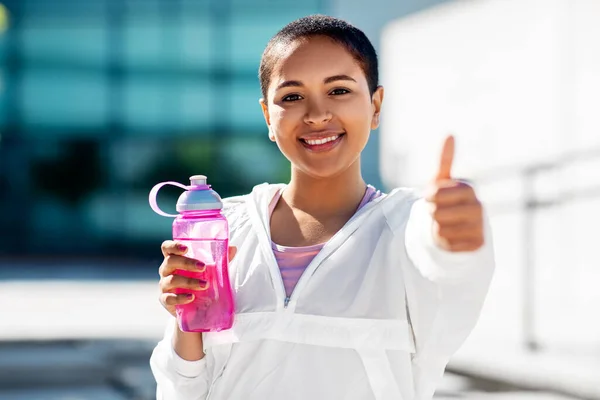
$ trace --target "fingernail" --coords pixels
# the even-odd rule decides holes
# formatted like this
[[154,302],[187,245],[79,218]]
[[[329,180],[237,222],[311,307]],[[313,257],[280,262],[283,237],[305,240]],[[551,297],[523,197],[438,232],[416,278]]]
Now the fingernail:
[[203,262],[198,261],[196,264],[196,267],[200,269],[202,269],[206,266],[205,265]]
[[178,249],[181,251],[185,251],[189,248],[187,246],[182,244],[178,244]]
[[210,284],[207,280],[202,287],[202,285],[200,285],[201,289],[201,290],[205,290],[209,288]]
[[186,295],[185,293],[185,297],[188,299],[192,299],[194,295],[190,293],[187,293]]

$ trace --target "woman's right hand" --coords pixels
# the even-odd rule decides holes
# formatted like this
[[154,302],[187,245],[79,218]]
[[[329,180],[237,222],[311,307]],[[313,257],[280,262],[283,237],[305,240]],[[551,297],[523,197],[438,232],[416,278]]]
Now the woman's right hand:
[[[196,291],[206,290],[208,286],[207,282],[200,280],[176,274],[176,270],[183,270],[197,273],[202,272],[206,268],[202,262],[185,256],[188,250],[184,244],[170,240],[162,242],[161,249],[164,259],[159,269],[160,280],[159,285],[161,293],[160,296],[160,302],[166,310],[174,316],[176,316],[175,307],[179,305],[190,303],[194,300],[194,294],[176,294],[177,289],[184,289]],[[236,247],[229,246],[229,261],[231,261],[235,255]]]
[[[209,288],[206,282],[174,273],[179,270],[195,272],[202,272],[205,267],[202,262],[185,256],[188,250],[184,244],[169,240],[162,243],[161,248],[164,258],[159,270],[160,279],[159,286],[161,291],[160,302],[171,315],[176,316],[175,306],[188,303],[194,300],[194,296],[186,294],[177,294],[179,288],[197,291]],[[175,331],[172,340],[173,349],[183,360],[194,361],[204,358],[202,333],[180,331],[179,324],[175,324]],[[235,255],[236,248],[230,245],[228,255],[231,261]]]
[[203,263],[199,261],[185,256],[188,249],[185,245],[171,240],[167,240],[162,243],[161,248],[164,258],[159,270],[160,279],[159,283],[160,291],[160,302],[166,310],[174,316],[176,316],[175,310],[176,306],[189,303],[194,300],[194,295],[185,293],[180,294],[176,294],[177,289],[184,289],[197,291],[206,290],[208,287],[207,282],[192,278],[176,274],[176,270],[183,270],[197,273],[203,271],[205,267]]

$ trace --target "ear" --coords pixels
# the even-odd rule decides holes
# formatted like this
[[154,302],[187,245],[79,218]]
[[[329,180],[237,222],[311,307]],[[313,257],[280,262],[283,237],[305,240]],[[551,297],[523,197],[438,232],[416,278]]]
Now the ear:
[[382,104],[384,96],[384,89],[382,86],[378,86],[372,97],[372,106],[373,110],[371,126],[371,130],[374,130],[378,128],[380,124],[380,117]]
[[275,137],[273,133],[271,128],[270,117],[267,103],[263,97],[259,101],[263,114],[266,123],[269,130],[269,139],[274,142],[275,142]]

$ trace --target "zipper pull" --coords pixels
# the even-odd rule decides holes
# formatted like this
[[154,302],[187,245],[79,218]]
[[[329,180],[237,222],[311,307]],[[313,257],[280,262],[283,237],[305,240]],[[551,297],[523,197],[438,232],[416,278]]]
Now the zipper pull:
[[286,296],[284,300],[284,307],[288,308],[287,307],[289,303],[290,299],[290,297],[289,296]]

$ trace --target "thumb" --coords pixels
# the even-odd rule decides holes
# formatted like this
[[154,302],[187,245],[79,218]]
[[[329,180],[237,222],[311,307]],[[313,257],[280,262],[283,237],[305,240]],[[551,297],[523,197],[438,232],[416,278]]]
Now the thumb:
[[440,158],[439,167],[435,180],[435,182],[438,182],[451,179],[451,173],[455,150],[455,141],[454,136],[448,135],[445,139]]

